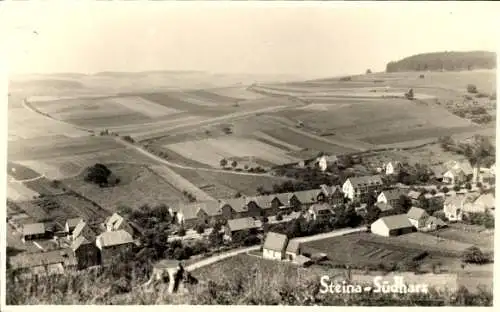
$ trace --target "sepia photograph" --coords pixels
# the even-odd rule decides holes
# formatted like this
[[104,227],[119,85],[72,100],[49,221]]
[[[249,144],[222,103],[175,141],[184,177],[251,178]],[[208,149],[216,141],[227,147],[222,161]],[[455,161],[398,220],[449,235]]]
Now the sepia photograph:
[[499,46],[499,5],[494,2],[231,2],[221,1],[199,2],[59,2],[7,3],[1,17],[6,57],[6,94],[1,94],[5,111],[5,215],[1,234],[2,278],[1,297],[6,309],[38,305],[399,306],[493,306],[496,151],[497,50]]

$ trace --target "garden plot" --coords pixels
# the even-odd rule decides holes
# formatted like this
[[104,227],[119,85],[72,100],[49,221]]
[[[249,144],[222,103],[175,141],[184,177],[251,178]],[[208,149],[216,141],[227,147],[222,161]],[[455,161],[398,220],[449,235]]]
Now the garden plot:
[[296,159],[286,155],[286,151],[281,150],[253,139],[231,138],[219,138],[215,139],[210,139],[177,143],[164,146],[185,157],[190,158],[196,161],[208,164],[215,167],[220,167],[220,160],[224,158],[253,156],[275,164],[282,164],[299,161]]

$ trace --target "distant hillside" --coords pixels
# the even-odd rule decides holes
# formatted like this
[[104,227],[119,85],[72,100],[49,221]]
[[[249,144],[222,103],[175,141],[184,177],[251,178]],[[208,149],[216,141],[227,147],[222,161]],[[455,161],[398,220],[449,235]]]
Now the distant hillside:
[[442,70],[451,71],[465,70],[482,69],[492,69],[496,68],[496,53],[485,51],[472,51],[468,52],[441,52],[420,54],[411,56],[395,62],[388,63],[386,67],[386,72],[422,71],[438,71]]

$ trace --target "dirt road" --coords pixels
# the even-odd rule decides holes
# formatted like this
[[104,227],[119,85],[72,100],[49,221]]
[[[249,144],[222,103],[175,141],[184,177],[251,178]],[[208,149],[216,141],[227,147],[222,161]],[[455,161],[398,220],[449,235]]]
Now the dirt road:
[[[247,252],[260,249],[260,244],[259,246],[255,246],[234,250],[217,255],[204,259],[190,265],[185,268],[188,271],[192,271],[203,267],[243,253],[247,253]],[[306,237],[298,238],[299,242],[308,242],[328,238],[350,234],[352,233],[365,231],[368,228],[364,227],[357,228],[353,228],[336,230],[331,232],[319,234],[311,236]]]

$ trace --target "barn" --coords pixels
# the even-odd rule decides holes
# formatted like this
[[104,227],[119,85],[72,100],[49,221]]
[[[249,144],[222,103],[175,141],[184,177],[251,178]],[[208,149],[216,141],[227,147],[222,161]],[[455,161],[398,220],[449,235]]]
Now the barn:
[[387,237],[392,236],[396,236],[408,233],[415,231],[415,227],[411,224],[406,214],[400,214],[380,218],[371,225],[371,232],[378,235]]

